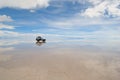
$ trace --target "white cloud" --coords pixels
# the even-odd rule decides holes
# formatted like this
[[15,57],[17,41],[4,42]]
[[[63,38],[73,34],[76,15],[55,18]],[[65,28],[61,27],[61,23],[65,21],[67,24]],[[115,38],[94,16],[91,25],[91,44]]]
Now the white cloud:
[[19,36],[19,33],[18,32],[8,31],[4,30],[0,30],[0,37],[15,37]]
[[48,25],[49,25],[55,28],[67,29],[71,29],[74,25],[75,24],[68,22],[70,21],[57,21],[51,22],[53,21],[47,21],[49,22],[46,21]]
[[63,29],[72,29],[77,27],[81,28],[79,27],[83,27],[90,26],[88,27],[93,26],[107,26],[116,25],[120,24],[119,22],[120,20],[119,18],[111,19],[98,18],[94,18],[80,17],[82,16],[78,14],[74,16],[73,16],[70,18],[64,18],[57,20],[45,20],[47,19],[43,20],[42,21],[47,24],[51,27]]
[[13,21],[10,16],[4,15],[0,15],[0,22],[9,22]]
[[[112,45],[110,44],[115,45],[120,44],[119,39],[120,41],[120,35],[119,37],[120,31],[120,30],[109,30],[109,28],[105,30],[101,30],[93,32],[80,32],[72,35],[68,35],[50,34],[32,33],[21,33],[10,31],[0,31],[0,37],[4,39],[2,40],[0,40],[1,44],[0,45],[10,45],[17,44],[23,42],[27,43],[30,42],[34,42],[36,37],[36,36],[41,35],[46,37],[48,42],[65,42],[65,39],[67,42],[71,40],[69,40],[64,38],[69,37],[73,37],[73,36],[77,38],[81,37],[85,39],[79,40],[80,39],[76,39],[84,44],[88,44],[93,45],[91,44],[100,45]],[[108,12],[108,15],[117,16],[119,16],[119,8],[117,8],[118,4],[119,4],[118,0],[114,0],[116,1],[114,2],[107,0],[89,0],[90,3],[93,4],[93,5],[85,10],[86,11],[82,13],[82,15],[86,17],[81,17],[81,14],[80,14],[75,15],[70,18],[66,18],[64,17],[63,19],[59,18],[58,20],[43,20],[42,18],[42,21],[52,27],[66,29],[70,29],[76,27],[81,27],[86,26],[97,25],[107,27],[111,25],[114,27],[114,25],[119,24],[120,19],[119,17],[114,19],[110,19],[106,20],[105,18],[96,18],[99,17],[104,17],[105,10],[109,11]],[[36,3],[36,1],[30,0],[28,1],[18,0],[18,4],[16,0],[14,1],[16,2],[12,2],[5,0],[0,4],[4,3],[5,4],[4,6],[0,5],[0,8],[5,7],[19,8],[24,9],[30,9],[32,13],[33,11],[34,13],[34,8],[38,8],[38,6],[41,8],[42,6],[40,7],[39,5],[41,4]],[[6,28],[9,29],[14,29],[14,27],[12,26],[6,25],[2,23],[0,23],[0,29]],[[0,22],[4,22],[8,21],[8,22],[12,20],[10,17],[4,15],[4,17],[0,18],[1,21]],[[29,5],[27,2],[31,2],[30,3]],[[93,18],[88,18],[88,17],[92,17]],[[32,1],[33,1],[33,3],[31,3]],[[26,3],[28,4],[26,5],[25,5]],[[93,38],[92,40],[90,39]],[[82,0],[78,0],[80,1]],[[9,6],[8,4],[9,2]],[[34,3],[34,6],[33,4]],[[15,4],[17,5],[14,5]],[[62,31],[61,32],[62,34]]]
[[8,7],[13,8],[27,9],[32,9],[41,8],[49,6],[49,0],[13,0],[15,1],[7,0],[0,0],[0,8]]
[[[106,0],[86,0],[89,2],[93,4],[93,5],[97,5]],[[111,0],[107,0],[109,1]]]
[[[29,43],[33,41],[32,38],[35,37],[35,34],[29,33],[20,33],[12,31],[2,30],[0,30],[0,39],[1,37],[0,41],[0,43],[1,41],[0,46],[2,46],[15,45],[21,43]],[[37,35],[37,34],[36,33],[36,35]]]
[[[0,29],[14,29],[14,26],[8,25],[7,25],[3,22],[12,22],[13,20],[10,16],[4,15],[0,15]],[[3,23],[4,23],[4,24],[3,25]]]
[[34,33],[21,33],[10,31],[0,31],[0,36],[1,38],[0,43],[1,41],[0,46],[7,46],[19,44],[24,43],[33,43],[33,44],[36,42],[35,37],[39,35],[46,39],[47,39],[47,43],[52,43],[50,42],[61,44],[61,42],[64,42],[66,44],[75,42],[73,43],[76,44],[83,46],[81,45],[85,46],[83,45],[92,45],[101,47],[106,48],[104,47],[110,48],[114,48],[119,47],[120,43],[120,30],[118,29],[110,29],[108,26],[107,28],[103,27],[103,28],[97,31],[91,32],[78,31],[76,32],[67,32],[66,30],[66,33],[62,32],[64,34],[59,33],[61,34],[58,33],[54,34],[50,34]]
[[[88,8],[83,11],[76,12],[76,14],[75,14],[68,18],[69,17],[65,18],[67,17],[60,17],[54,20],[50,19],[49,20],[47,19],[42,19],[41,21],[46,24],[47,24],[52,27],[65,29],[69,29],[77,27],[91,26],[96,25],[100,26],[104,26],[119,25],[120,23],[119,24],[120,18],[120,10],[118,6],[120,5],[120,0],[83,0],[85,1],[81,0],[61,0],[64,1],[71,1],[75,2],[77,1],[81,3],[84,3],[86,7],[87,4],[88,6]],[[82,6],[77,6],[80,7]],[[115,17],[113,18],[110,17]]]
[[111,16],[114,17],[120,17],[120,8],[118,7],[120,4],[120,0],[88,0],[92,5],[92,6],[87,8],[81,15],[87,17],[92,17],[90,18],[97,17],[107,17],[105,16],[109,17]]
[[14,26],[6,25],[2,23],[0,23],[0,29],[14,29]]
[[0,46],[2,47],[3,46],[7,46],[19,44],[24,43],[36,43],[35,37],[36,38],[37,36],[41,36],[46,39],[47,39],[47,42],[61,42],[62,41],[62,37],[61,36],[63,35],[55,34],[49,34],[35,33],[20,33],[12,31],[2,30],[0,32],[0,39],[1,37],[0,42]]

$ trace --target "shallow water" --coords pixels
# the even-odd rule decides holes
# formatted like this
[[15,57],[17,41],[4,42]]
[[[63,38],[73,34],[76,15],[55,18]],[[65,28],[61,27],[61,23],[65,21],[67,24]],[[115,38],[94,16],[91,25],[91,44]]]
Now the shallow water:
[[9,46],[1,46],[0,49],[0,80],[119,80],[120,72],[120,55],[119,51],[110,49],[87,45],[85,46],[79,44],[75,44],[55,43],[31,43],[29,44],[21,44]]

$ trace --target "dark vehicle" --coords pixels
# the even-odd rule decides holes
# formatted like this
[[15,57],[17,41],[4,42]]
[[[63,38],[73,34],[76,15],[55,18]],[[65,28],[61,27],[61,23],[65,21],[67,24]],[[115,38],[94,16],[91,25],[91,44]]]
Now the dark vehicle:
[[39,35],[36,39],[37,42],[45,42],[47,40],[45,39],[44,39],[40,36]]

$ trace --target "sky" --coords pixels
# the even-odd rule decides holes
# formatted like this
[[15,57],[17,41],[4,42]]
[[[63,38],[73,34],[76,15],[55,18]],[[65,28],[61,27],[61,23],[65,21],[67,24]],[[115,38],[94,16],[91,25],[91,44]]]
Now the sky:
[[15,44],[34,41],[36,36],[40,35],[47,39],[48,42],[80,42],[80,44],[89,45],[110,46],[115,46],[120,44],[120,0],[12,0],[14,1],[8,0],[0,0],[0,42],[1,40],[0,46],[10,45]]

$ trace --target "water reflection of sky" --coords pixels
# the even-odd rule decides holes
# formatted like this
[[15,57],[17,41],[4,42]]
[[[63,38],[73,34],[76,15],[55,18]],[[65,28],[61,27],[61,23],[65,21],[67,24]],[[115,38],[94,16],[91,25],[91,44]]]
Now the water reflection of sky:
[[110,39],[110,40],[106,38],[106,39],[87,38],[89,39],[80,38],[79,36],[65,36],[61,35],[63,36],[57,36],[53,37],[49,36],[46,36],[46,43],[36,42],[35,37],[30,38],[30,35],[29,38],[30,39],[25,39],[28,38],[28,37],[23,37],[23,39],[12,38],[2,39],[0,41],[1,42],[0,45],[0,51],[1,53],[7,51],[5,52],[10,51],[12,51],[16,49],[23,49],[23,51],[25,47],[27,49],[44,48],[63,48],[61,47],[66,48],[64,47],[73,48],[71,47],[76,48],[87,49],[96,50],[100,50],[98,51],[102,50],[111,51],[119,52],[120,51],[119,49],[119,45],[120,41],[117,39]]
[[[41,45],[36,45],[36,41],[34,41],[34,42],[13,44],[9,45],[4,45],[0,46],[0,79],[2,79],[9,80],[12,76],[12,80],[21,79],[21,76],[23,80],[32,79],[36,79],[36,77],[41,77],[45,78],[43,80],[55,79],[60,78],[58,79],[69,80],[69,78],[76,79],[77,80],[81,79],[88,80],[88,78],[95,80],[99,80],[99,76],[103,78],[103,80],[107,80],[112,79],[119,80],[120,68],[120,63],[119,65],[120,60],[120,56],[119,52],[114,52],[118,50],[113,49],[115,50],[108,49],[108,47],[104,47],[104,49],[100,47],[91,45],[84,45],[77,42],[54,42],[38,43]],[[82,78],[78,76],[83,75]],[[70,76],[68,79],[68,75]],[[40,75],[43,74],[45,75]]]
[[90,47],[91,49],[91,47],[96,48],[94,47],[104,49],[108,50],[106,49],[111,49],[115,51],[119,51],[119,46],[120,42],[119,39],[113,39],[115,38],[111,39],[110,38],[106,39],[108,38],[102,39],[104,38],[99,39],[95,38],[90,38],[86,39],[78,36],[72,36],[74,37],[70,36],[58,36],[54,37],[56,36],[53,37],[49,36],[45,36],[46,40],[47,40],[46,43],[40,43],[36,44],[35,37],[30,38],[30,35],[28,40],[27,38],[29,37],[23,37],[23,39],[19,39],[15,38],[15,39],[11,37],[12,38],[5,39],[1,39],[0,42],[0,46],[1,50],[3,48],[15,47],[19,45],[20,46],[22,46],[29,47],[34,45],[35,47],[35,44],[40,46],[50,46],[48,47],[53,46],[57,46],[55,47],[62,46],[66,46],[64,45],[69,46],[73,46],[88,47],[86,48]]

